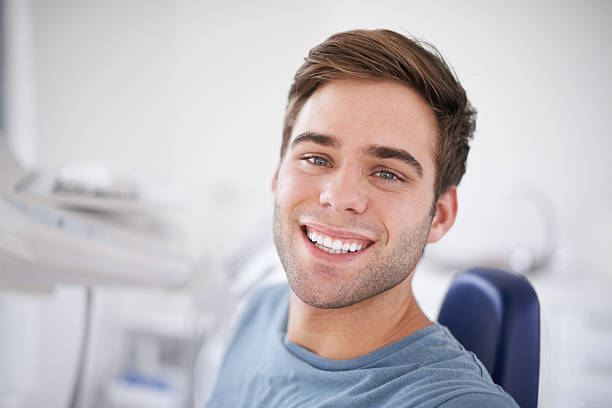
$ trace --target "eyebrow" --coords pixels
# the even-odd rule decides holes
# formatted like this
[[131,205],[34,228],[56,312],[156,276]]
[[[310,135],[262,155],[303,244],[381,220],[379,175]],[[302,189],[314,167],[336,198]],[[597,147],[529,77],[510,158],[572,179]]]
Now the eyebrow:
[[307,142],[312,142],[321,145],[335,148],[340,147],[340,143],[336,137],[323,135],[311,132],[304,132],[297,136],[291,143],[291,147]]
[[375,157],[381,159],[395,159],[400,161],[408,165],[416,171],[421,179],[423,176],[423,168],[421,164],[409,153],[401,149],[392,148],[384,146],[374,145],[369,145],[363,152],[368,156]]

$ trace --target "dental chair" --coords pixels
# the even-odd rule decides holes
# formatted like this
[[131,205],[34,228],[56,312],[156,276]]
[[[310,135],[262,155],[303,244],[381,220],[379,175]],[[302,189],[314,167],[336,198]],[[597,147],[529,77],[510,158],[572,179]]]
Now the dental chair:
[[517,403],[521,408],[534,408],[538,406],[540,375],[540,308],[537,296],[533,288],[526,278],[506,271],[484,268],[474,268],[459,274],[454,280],[444,299],[439,313],[438,322],[447,327],[465,348],[475,353],[488,370],[494,382],[502,387]]

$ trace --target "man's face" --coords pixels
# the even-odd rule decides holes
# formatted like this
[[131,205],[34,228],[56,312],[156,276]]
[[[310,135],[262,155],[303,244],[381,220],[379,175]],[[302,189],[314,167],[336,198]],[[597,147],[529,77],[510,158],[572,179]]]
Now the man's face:
[[388,81],[335,80],[315,92],[304,105],[297,118],[286,153],[280,164],[275,184],[274,240],[293,292],[305,303],[321,308],[341,308],[368,299],[398,285],[415,269],[429,236],[431,223],[435,169],[433,152],[438,130],[434,113],[421,96],[406,86]]

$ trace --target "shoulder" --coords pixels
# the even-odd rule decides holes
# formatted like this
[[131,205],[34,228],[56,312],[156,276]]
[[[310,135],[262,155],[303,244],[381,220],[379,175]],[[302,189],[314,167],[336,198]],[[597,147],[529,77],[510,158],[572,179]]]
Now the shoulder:
[[423,363],[424,366],[433,365],[439,368],[447,368],[453,370],[459,370],[463,373],[477,376],[488,382],[492,383],[489,373],[482,362],[478,359],[474,353],[465,349],[461,343],[456,339],[446,327],[438,323],[434,323],[426,336],[423,336],[418,348],[422,351],[426,351]]
[[288,285],[273,285],[256,289],[248,296],[233,333],[231,340],[227,345],[217,375],[216,381],[208,403],[210,407],[215,406],[245,406],[239,402],[243,395],[246,385],[253,379],[261,361],[264,361],[278,349],[276,345],[282,343],[277,329],[286,324],[286,316],[288,304]]
[[257,326],[259,329],[261,325],[266,326],[274,322],[282,322],[286,317],[288,305],[288,298],[289,290],[288,285],[286,283],[265,286],[257,289],[251,294],[243,309],[242,314],[237,327],[237,332],[243,331],[249,327]]
[[289,287],[285,282],[280,284],[276,284],[264,286],[255,290],[248,301],[246,307],[245,316],[262,313],[272,312],[278,309],[279,305],[288,302]]
[[460,395],[452,398],[437,407],[444,408],[487,408],[491,407],[502,408],[519,408],[513,399],[505,393],[491,393],[473,392]]
[[470,407],[507,407],[518,408],[512,398],[493,382],[487,370],[474,354],[463,347],[443,325],[435,324],[418,333],[395,357],[393,364],[407,366],[401,381],[403,386],[396,396],[396,401],[401,402],[393,406],[402,406],[405,402],[425,399],[423,406],[451,408]]

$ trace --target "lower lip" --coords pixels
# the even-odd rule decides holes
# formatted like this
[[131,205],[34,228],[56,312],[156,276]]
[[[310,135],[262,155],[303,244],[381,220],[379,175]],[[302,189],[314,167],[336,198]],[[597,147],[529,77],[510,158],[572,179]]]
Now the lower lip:
[[349,262],[360,256],[369,249],[369,246],[356,252],[351,253],[351,252],[346,253],[334,254],[329,253],[319,248],[312,243],[304,233],[302,230],[301,234],[304,240],[306,246],[310,253],[316,257],[323,260],[336,263],[344,263]]

